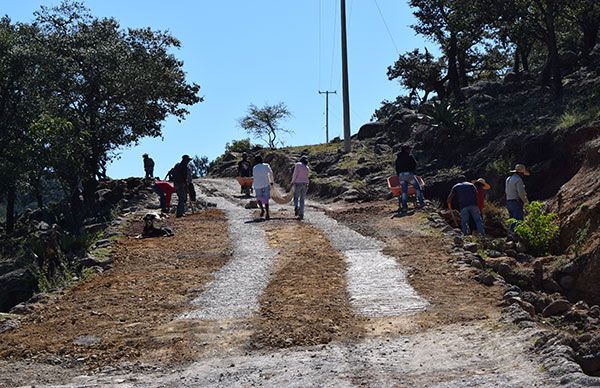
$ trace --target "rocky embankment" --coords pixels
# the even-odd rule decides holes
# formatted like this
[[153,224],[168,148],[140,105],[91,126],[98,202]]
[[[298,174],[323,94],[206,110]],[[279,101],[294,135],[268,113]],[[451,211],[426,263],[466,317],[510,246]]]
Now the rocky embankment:
[[110,180],[101,182],[96,193],[97,204],[94,214],[85,219],[81,228],[74,228],[67,203],[52,204],[48,207],[25,212],[17,221],[14,234],[10,236],[3,236],[0,241],[0,312],[26,312],[28,304],[20,304],[41,293],[54,290],[65,286],[92,272],[101,272],[111,265],[111,243],[121,236],[121,225],[128,213],[137,210],[139,202],[151,196],[150,182],[137,178],[130,178],[125,180]]

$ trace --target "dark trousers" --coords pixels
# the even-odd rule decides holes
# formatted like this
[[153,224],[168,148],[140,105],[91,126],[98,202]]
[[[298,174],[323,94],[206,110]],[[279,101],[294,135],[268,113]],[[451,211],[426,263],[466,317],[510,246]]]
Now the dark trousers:
[[175,185],[176,191],[178,198],[178,202],[177,206],[176,215],[177,217],[181,217],[185,212],[185,206],[187,199],[187,185],[184,183],[176,183]]
[[188,186],[188,193],[191,200],[191,201],[195,202],[197,198],[194,184],[193,183],[189,183]]
[[[510,218],[520,221],[524,220],[524,203],[520,200],[507,200],[506,206],[509,213]],[[516,226],[516,222],[512,222],[509,227],[509,231],[512,235]]]

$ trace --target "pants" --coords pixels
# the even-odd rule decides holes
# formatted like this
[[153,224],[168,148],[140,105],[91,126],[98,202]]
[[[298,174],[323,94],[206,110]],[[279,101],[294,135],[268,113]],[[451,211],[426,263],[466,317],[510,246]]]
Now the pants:
[[155,193],[159,196],[159,200],[160,208],[164,210],[167,209],[165,193],[163,193],[163,192],[158,186],[154,185],[152,188]]
[[153,169],[146,169],[145,172],[145,178],[151,179],[154,178],[153,171]]
[[485,235],[485,231],[484,229],[480,211],[477,205],[474,205],[465,207],[460,210],[461,224],[462,231],[464,235],[470,235],[469,220],[471,217],[475,223],[476,228],[480,235]]
[[407,203],[408,201],[408,186],[410,182],[415,188],[416,190],[417,199],[421,207],[425,207],[424,198],[420,185],[416,179],[413,173],[409,172],[399,172],[399,177],[402,188],[402,193],[401,198],[402,204],[402,208],[406,210],[408,207]]
[[268,205],[270,196],[270,188],[268,185],[267,187],[259,188],[255,188],[255,194],[258,202],[262,203],[264,205]]
[[187,199],[187,185],[184,183],[176,183],[175,186],[176,191],[178,199],[178,201],[176,213],[176,217],[181,217],[185,212],[185,206]]
[[[513,218],[521,222],[524,218],[524,203],[520,200],[507,200],[506,206],[509,213],[510,218]],[[516,226],[515,221],[509,225],[509,233],[513,233]]]
[[294,183],[294,208],[298,208],[298,216],[303,217],[304,213],[305,199],[308,187],[308,183]]
[[193,183],[188,183],[188,193],[191,200],[191,201],[195,202],[197,198],[195,188]]

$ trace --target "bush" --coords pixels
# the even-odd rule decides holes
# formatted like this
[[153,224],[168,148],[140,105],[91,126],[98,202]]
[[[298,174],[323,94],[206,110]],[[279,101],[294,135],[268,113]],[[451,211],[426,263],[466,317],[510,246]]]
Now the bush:
[[546,213],[544,204],[538,200],[526,205],[527,213],[523,221],[518,221],[514,219],[509,219],[509,223],[516,222],[515,232],[520,239],[524,242],[529,252],[537,256],[545,255],[549,253],[551,243],[557,235],[559,231],[558,220],[557,214],[552,212]]
[[235,152],[238,153],[249,152],[252,150],[253,146],[249,138],[245,138],[245,139],[236,140],[232,140],[231,143],[227,142],[225,146],[225,153]]
[[494,202],[486,202],[483,211],[483,219],[485,228],[487,234],[498,237],[505,236],[507,231],[506,224],[506,219],[508,218],[508,214],[506,208]]

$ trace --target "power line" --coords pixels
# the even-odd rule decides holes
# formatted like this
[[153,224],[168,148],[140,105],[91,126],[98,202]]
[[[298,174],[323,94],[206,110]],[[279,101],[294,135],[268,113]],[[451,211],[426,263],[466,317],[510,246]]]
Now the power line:
[[398,55],[400,55],[399,52],[398,48],[394,40],[390,30],[386,22],[383,14],[378,4],[377,0],[373,0],[377,8],[379,14],[387,31],[389,37]]

